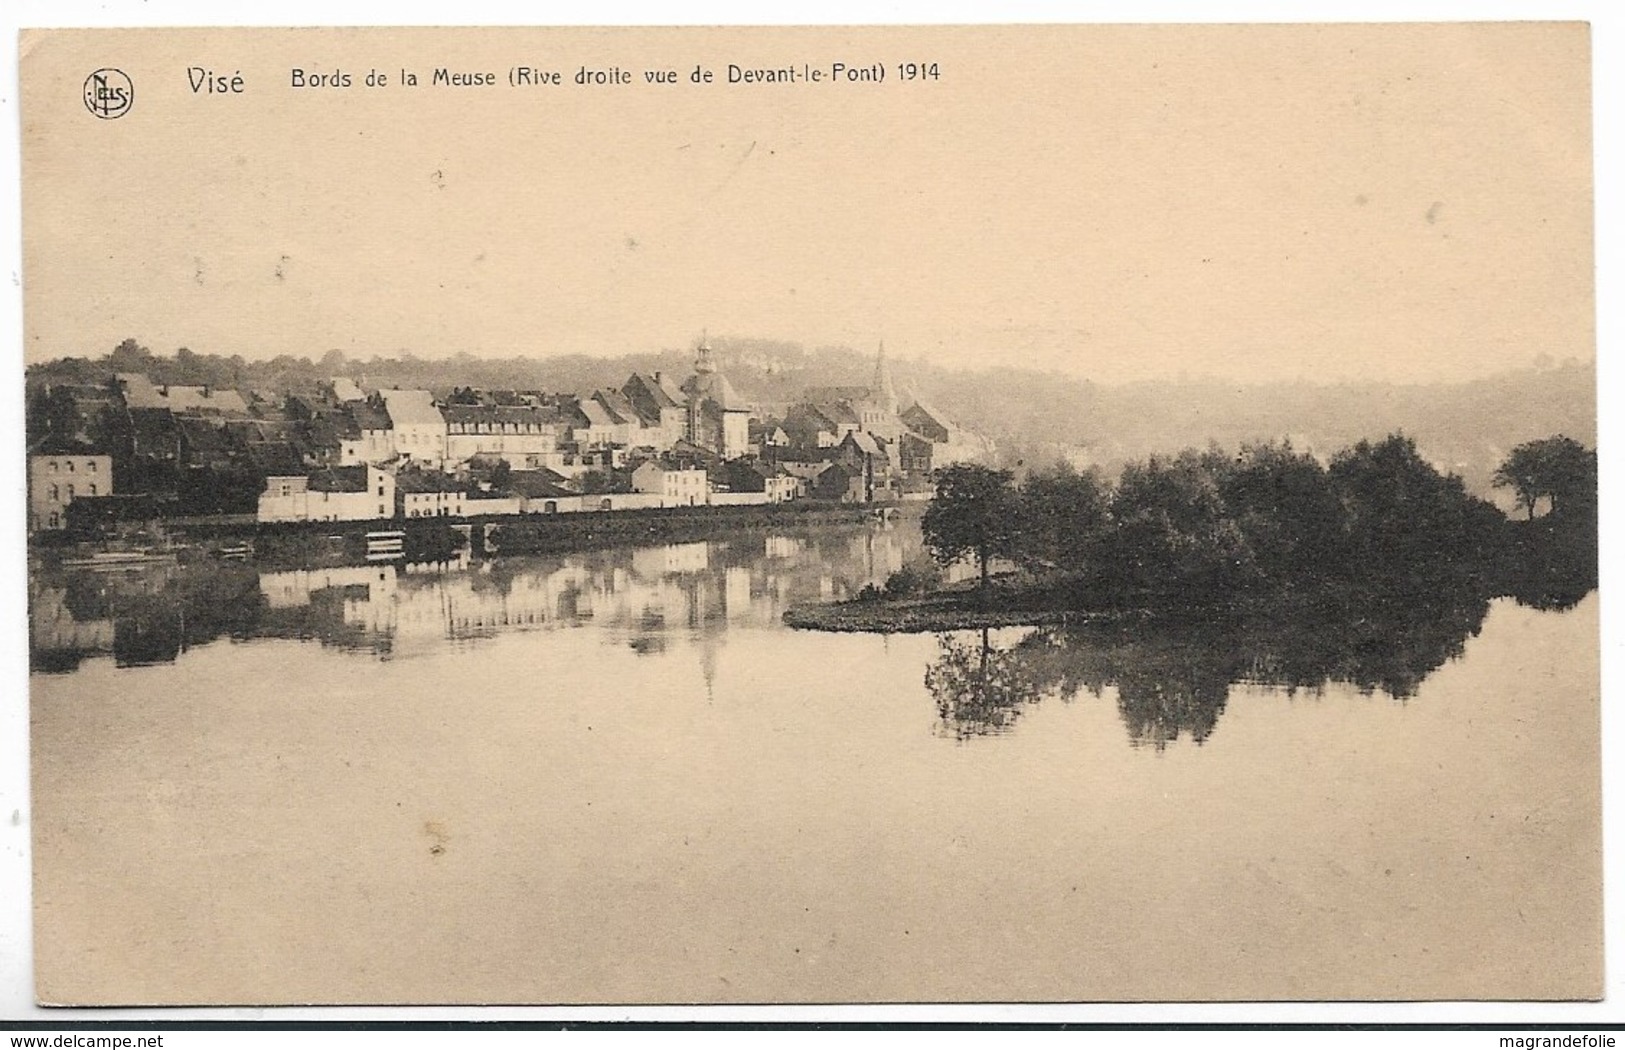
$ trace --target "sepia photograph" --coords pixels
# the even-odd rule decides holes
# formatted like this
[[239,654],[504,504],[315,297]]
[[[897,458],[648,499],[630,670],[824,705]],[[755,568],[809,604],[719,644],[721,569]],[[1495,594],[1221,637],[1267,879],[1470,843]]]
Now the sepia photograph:
[[26,502],[26,807],[8,816],[30,843],[32,1000],[45,1007],[1457,1002],[1592,1002],[1605,996],[1592,27],[1571,21],[1341,24],[24,29],[20,42],[22,448]]

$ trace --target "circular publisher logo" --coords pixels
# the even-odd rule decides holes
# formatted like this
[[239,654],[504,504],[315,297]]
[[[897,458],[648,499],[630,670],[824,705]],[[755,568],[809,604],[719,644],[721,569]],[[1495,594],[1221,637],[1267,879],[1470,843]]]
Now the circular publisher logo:
[[102,119],[115,119],[127,113],[133,104],[134,92],[132,81],[123,71],[115,68],[102,68],[91,73],[84,83],[83,95],[86,107],[95,116]]

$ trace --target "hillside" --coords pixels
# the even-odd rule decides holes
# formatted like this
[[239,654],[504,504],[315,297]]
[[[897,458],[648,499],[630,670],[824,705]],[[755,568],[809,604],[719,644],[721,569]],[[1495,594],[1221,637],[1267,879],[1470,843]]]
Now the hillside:
[[[1488,494],[1490,475],[1509,449],[1520,442],[1561,432],[1594,446],[1596,427],[1595,372],[1590,362],[1533,367],[1454,384],[1240,382],[1180,378],[1107,386],[1070,376],[1001,365],[971,372],[894,359],[893,374],[904,401],[922,398],[968,427],[992,437],[1009,467],[1064,459],[1114,472],[1126,460],[1213,443],[1229,449],[1246,442],[1290,438],[1296,446],[1323,453],[1398,430],[1410,435],[1434,464],[1462,475],[1474,490]],[[689,373],[693,352],[686,348],[599,358],[570,354],[485,360],[464,354],[432,359],[405,354],[361,360],[334,350],[314,360],[284,356],[260,363],[181,350],[172,356],[156,356],[129,339],[104,357],[64,359],[31,366],[26,373],[30,388],[53,382],[101,382],[117,371],[144,372],[158,382],[228,386],[273,394],[310,389],[325,376],[347,375],[371,387],[416,387],[444,393],[457,386],[584,392],[600,386],[619,386],[632,371]],[[741,394],[771,413],[792,402],[809,386],[867,384],[874,371],[874,351],[837,347],[812,348],[764,339],[716,339],[712,345],[723,369]]]

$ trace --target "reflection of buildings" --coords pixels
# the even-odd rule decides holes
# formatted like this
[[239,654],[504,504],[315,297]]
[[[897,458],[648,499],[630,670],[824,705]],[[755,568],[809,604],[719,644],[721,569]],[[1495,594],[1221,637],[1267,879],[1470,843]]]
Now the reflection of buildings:
[[70,670],[84,657],[112,653],[116,626],[110,617],[76,618],[70,608],[67,588],[62,586],[32,586],[29,602],[30,642],[31,652],[51,655],[51,669]]
[[586,552],[560,557],[513,557],[471,563],[465,550],[457,560],[257,572],[242,566],[149,567],[112,577],[78,572],[37,586],[31,611],[33,664],[37,670],[70,669],[86,654],[122,653],[120,663],[171,662],[188,648],[220,637],[314,639],[335,647],[398,657],[511,632],[592,626],[640,652],[660,652],[674,633],[712,647],[729,627],[777,627],[781,613],[794,602],[854,596],[865,584],[880,583],[920,549],[919,533],[911,528],[879,528],[741,537],[735,539]]

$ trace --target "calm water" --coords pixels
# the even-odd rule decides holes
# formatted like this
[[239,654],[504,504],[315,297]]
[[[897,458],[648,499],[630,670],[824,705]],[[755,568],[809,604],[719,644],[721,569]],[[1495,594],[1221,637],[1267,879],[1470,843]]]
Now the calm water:
[[1602,990],[1596,595],[1561,613],[1510,603],[1422,610],[1344,631],[1014,630],[886,637],[791,632],[778,619],[791,603],[848,596],[919,555],[918,533],[907,525],[483,563],[280,572],[216,566],[37,575],[32,584],[32,733],[39,994],[54,1001],[608,1002],[1497,997],[1578,997]]

